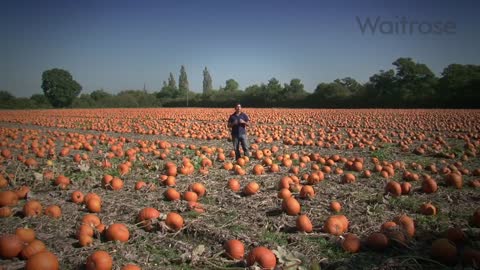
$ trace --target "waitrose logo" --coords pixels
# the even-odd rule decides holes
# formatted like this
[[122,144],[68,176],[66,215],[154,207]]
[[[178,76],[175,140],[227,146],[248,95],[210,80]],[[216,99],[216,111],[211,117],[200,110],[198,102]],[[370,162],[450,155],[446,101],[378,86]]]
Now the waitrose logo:
[[374,18],[368,17],[362,18],[356,15],[356,21],[362,34],[369,34],[374,35],[378,34],[393,35],[413,35],[417,34],[424,35],[449,35],[456,34],[456,26],[455,22],[438,20],[434,21],[429,21],[425,20],[421,21],[409,19],[405,16],[400,17],[396,16],[395,19],[386,19],[379,16]]

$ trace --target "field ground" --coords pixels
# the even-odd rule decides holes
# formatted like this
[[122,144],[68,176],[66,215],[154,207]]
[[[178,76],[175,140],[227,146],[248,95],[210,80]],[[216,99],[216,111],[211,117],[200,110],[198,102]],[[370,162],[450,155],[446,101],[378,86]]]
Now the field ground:
[[[476,181],[480,178],[480,110],[376,110],[244,109],[252,120],[249,135],[252,155],[245,164],[230,170],[225,169],[227,163],[238,164],[231,155],[232,147],[225,121],[233,109],[178,108],[174,109],[113,109],[77,110],[0,111],[0,174],[9,182],[1,191],[15,190],[28,185],[30,192],[11,207],[12,216],[0,218],[0,234],[14,233],[17,227],[34,228],[37,237],[58,257],[61,269],[85,269],[86,258],[96,250],[105,250],[112,256],[115,270],[131,262],[145,269],[241,269],[247,267],[245,260],[232,260],[226,256],[223,244],[229,239],[239,239],[245,244],[245,255],[256,246],[266,246],[276,253],[278,269],[461,269],[472,266],[464,261],[466,251],[474,249],[479,263],[480,231],[473,217],[480,201],[480,190]],[[83,216],[90,212],[85,205],[72,202],[71,195],[74,190],[100,195],[102,203],[101,211],[97,214],[103,224],[124,223],[130,232],[128,242],[108,241],[97,231],[91,245],[82,247],[76,235]],[[348,231],[361,239],[360,252],[348,254],[341,246],[342,236],[335,236],[325,230],[324,224],[328,217],[336,214],[329,208],[332,201],[339,201],[343,207],[339,213],[349,219]],[[400,227],[401,239],[390,236],[389,245],[377,252],[367,240],[372,233],[379,232],[382,224],[404,214],[414,219],[415,235],[409,238]],[[301,214],[307,215],[313,225],[313,232],[300,232],[296,225],[297,215],[287,215],[278,196],[280,181],[286,176],[292,176],[288,189],[301,205]],[[178,232],[165,225],[163,216],[153,221],[153,230],[146,230],[136,218],[144,207],[156,208],[162,214],[177,212],[184,218],[184,225]],[[194,182],[203,183],[207,193],[198,199],[203,208],[193,208],[183,199],[172,201],[166,200],[165,191],[171,187],[183,195]],[[448,256],[447,247],[441,247],[441,257],[436,257],[431,247],[435,240],[447,237],[446,232],[450,228],[460,228],[466,238],[456,244],[451,263],[444,261]],[[32,217],[25,216],[23,208],[27,201],[38,200],[44,209],[50,205],[59,205],[62,211],[61,217],[53,218],[43,214]],[[252,196],[227,188],[227,181],[233,178],[238,179],[242,189],[253,180],[261,189]],[[385,191],[387,182],[410,183],[413,189],[407,194],[398,196]],[[105,174],[120,178],[124,184],[118,191],[102,186],[102,179]],[[177,167],[175,186],[165,186],[166,164],[174,162]],[[24,269],[25,259],[0,259],[2,269]],[[439,189],[432,193],[423,192],[422,185],[426,178],[434,179]],[[425,215],[419,210],[423,203],[432,203],[437,209],[436,215]],[[300,188],[310,184],[316,193],[308,198],[301,198]],[[53,184],[59,175],[67,176],[71,182],[64,188]],[[452,172],[458,172],[462,181],[461,185],[446,180]],[[140,180],[155,184],[136,190],[135,185]],[[193,165],[193,173],[181,173],[187,162]],[[343,183],[345,174],[354,174],[354,183]],[[260,163],[265,171],[257,176],[253,168]],[[123,172],[119,169],[128,161],[130,168]],[[323,176],[320,180],[312,178],[319,170]],[[360,162],[363,168],[354,168],[353,161]],[[371,177],[365,177],[365,170],[371,171]],[[32,158],[37,164],[27,163]]]

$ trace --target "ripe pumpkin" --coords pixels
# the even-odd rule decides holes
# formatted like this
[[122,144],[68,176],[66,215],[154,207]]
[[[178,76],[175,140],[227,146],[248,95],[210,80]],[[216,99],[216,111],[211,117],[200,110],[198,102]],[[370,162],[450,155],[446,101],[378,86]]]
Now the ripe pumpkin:
[[88,210],[93,213],[97,213],[101,212],[101,207],[102,203],[100,199],[94,198],[92,198],[87,201],[86,200],[86,205]]
[[59,268],[59,264],[57,256],[51,252],[49,251],[45,250],[35,254],[28,259],[25,266],[25,270],[58,270]]
[[405,232],[409,237],[413,237],[415,233],[415,225],[413,219],[406,215],[402,215],[395,217],[393,221],[397,224],[402,227]]
[[341,242],[341,247],[342,245],[343,250],[349,253],[356,253],[360,251],[361,243],[361,242],[358,236],[354,234],[350,233],[347,233]]
[[479,266],[480,264],[480,250],[471,248],[466,246],[463,252],[463,259],[462,257],[463,265],[466,266]]
[[25,243],[29,243],[36,239],[36,235],[35,231],[31,228],[23,227],[18,227],[20,228],[16,228],[15,233],[19,238],[19,239]]
[[437,191],[438,190],[438,186],[435,180],[431,178],[427,178],[422,181],[422,191],[428,194],[429,193],[433,193]]
[[111,270],[113,265],[113,260],[109,253],[105,251],[101,250],[99,250],[94,252],[87,258],[86,265],[86,270]]
[[55,185],[60,187],[62,189],[66,189],[70,183],[70,179],[67,177],[63,175],[59,175],[56,179],[55,181]]
[[93,237],[94,233],[94,227],[90,225],[85,224],[81,224],[78,228],[76,234],[77,239],[78,239],[83,235],[87,235]]
[[347,231],[348,227],[348,219],[343,215],[334,215],[329,217],[328,217],[324,224],[323,230],[327,233],[337,236],[341,235]]
[[314,188],[310,185],[303,185],[300,191],[299,197],[305,199],[310,199],[314,197],[315,196],[315,192]]
[[355,175],[354,175],[350,173],[347,173],[343,175],[342,180],[343,183],[354,183],[356,179]]
[[337,201],[332,201],[330,204],[330,208],[333,212],[337,213],[341,211],[342,207],[340,203]]
[[107,227],[106,232],[106,236],[107,240],[114,241],[127,242],[129,238],[130,235],[127,226],[121,223],[115,223]]
[[401,185],[397,182],[393,180],[388,182],[385,188],[385,192],[390,194],[395,197],[400,196],[402,193]]
[[263,246],[253,248],[248,254],[247,257],[247,266],[249,267],[255,264],[256,263],[258,263],[262,269],[274,269],[276,265],[276,258],[274,253],[269,249]]
[[89,193],[87,193],[84,197],[84,203],[87,204],[90,199],[95,199],[100,200],[101,203],[101,198],[98,194],[91,192]]
[[165,198],[170,201],[172,201],[179,200],[181,196],[179,192],[176,189],[172,188],[168,188],[164,193]]
[[457,249],[454,243],[450,242],[447,238],[441,238],[436,240],[432,243],[431,250],[431,254],[433,258],[439,261],[448,265],[450,265],[454,264],[457,260]]
[[238,192],[240,189],[240,184],[237,179],[229,179],[228,184],[228,188],[232,190],[234,192]]
[[193,192],[197,193],[198,197],[200,197],[204,196],[206,192],[206,188],[205,187],[202,183],[197,182],[192,184],[191,184],[188,189]]
[[9,217],[13,214],[11,208],[6,206],[4,207],[0,207],[0,216],[1,218],[5,217]]
[[30,191],[30,188],[27,186],[22,186],[18,188],[15,190],[15,194],[16,193],[19,200],[21,199],[25,199]]
[[225,252],[228,257],[235,260],[239,260],[243,258],[245,253],[245,248],[243,243],[239,240],[235,239],[231,239],[231,240],[226,241],[223,247],[224,247]]
[[134,264],[128,264],[124,265],[121,269],[122,270],[141,270],[141,267],[138,266]]
[[184,221],[182,217],[182,216],[177,213],[173,212],[169,212],[171,213],[168,213],[166,218],[165,223],[168,227],[176,231],[179,231],[184,225]]
[[4,191],[0,192],[0,207],[9,206],[13,206],[17,205],[18,201],[18,197],[16,193],[13,191]]
[[45,245],[41,240],[35,239],[27,245],[23,247],[22,251],[21,252],[21,257],[25,259],[27,259],[36,254],[47,249]]
[[307,215],[299,215],[296,220],[296,226],[297,230],[301,232],[305,232],[309,233],[312,232],[313,228],[313,226],[310,220]]
[[75,204],[79,204],[83,203],[84,199],[84,195],[81,191],[77,190],[75,191],[71,194],[71,198],[72,202],[77,203]]
[[95,227],[102,223],[101,222],[100,218],[95,214],[91,214],[91,213],[89,214],[85,214],[82,218],[82,224],[84,224],[88,225],[92,227]]
[[139,213],[137,219],[137,221],[141,221],[153,219],[157,218],[160,216],[160,212],[156,209],[151,207],[145,207],[147,208],[143,208]]
[[123,188],[124,184],[123,180],[118,177],[114,177],[111,181],[109,186],[111,190],[121,190]]
[[408,182],[402,182],[401,185],[401,193],[402,195],[406,195],[410,193],[412,189],[412,185]]
[[260,188],[259,184],[254,181],[251,181],[253,182],[249,182],[244,188],[243,191],[244,195],[248,196],[256,194],[259,190]]
[[185,191],[183,195],[183,199],[186,201],[192,201],[194,202],[198,201],[198,194],[196,192],[190,191]]
[[466,234],[459,228],[452,227],[448,229],[447,228],[446,235],[447,239],[456,244],[456,245],[460,244],[464,244],[466,242],[467,238]]
[[368,237],[366,241],[367,246],[372,249],[376,251],[382,251],[387,248],[389,244],[389,240],[387,236],[384,234],[380,232],[372,232]]
[[437,208],[431,203],[425,203],[421,205],[420,209],[420,213],[424,214],[425,215],[436,215],[437,212]]
[[0,236],[0,257],[4,258],[5,259],[10,259],[18,256],[20,253],[24,245],[24,242],[17,235],[13,234],[4,234]]
[[42,206],[40,202],[35,200],[29,200],[23,207],[23,212],[24,216],[29,217],[37,216],[42,214]]
[[476,227],[480,227],[480,208],[478,208],[473,214],[472,219],[473,225]]
[[445,177],[445,181],[448,186],[453,186],[458,189],[461,189],[463,185],[463,179],[461,174],[459,173],[453,172],[451,173],[446,175]]
[[57,205],[49,205],[45,210],[45,215],[54,218],[60,218],[62,214],[61,208]]
[[82,234],[77,237],[79,241],[79,245],[83,247],[88,246],[94,245],[93,244],[93,237],[89,235],[86,234]]
[[300,202],[299,204],[298,200],[293,197],[290,197],[282,201],[282,209],[289,215],[297,215],[300,213],[301,209]]
[[286,198],[292,197],[292,195],[291,191],[287,188],[282,188],[278,193],[277,197],[283,200],[288,199]]
[[385,233],[391,230],[393,230],[398,226],[397,223],[396,223],[392,221],[387,221],[385,222],[381,225],[380,230],[383,233]]

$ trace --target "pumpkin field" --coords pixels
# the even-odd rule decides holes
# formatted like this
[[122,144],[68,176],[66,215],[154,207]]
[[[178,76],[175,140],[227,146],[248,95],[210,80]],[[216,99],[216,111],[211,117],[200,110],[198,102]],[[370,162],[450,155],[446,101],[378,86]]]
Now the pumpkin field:
[[142,269],[480,269],[480,110],[414,109],[264,109],[248,107],[242,110],[251,118],[248,134],[251,155],[236,160],[227,123],[232,108],[74,109],[54,110],[0,110],[0,269],[53,270],[57,269],[116,270]]

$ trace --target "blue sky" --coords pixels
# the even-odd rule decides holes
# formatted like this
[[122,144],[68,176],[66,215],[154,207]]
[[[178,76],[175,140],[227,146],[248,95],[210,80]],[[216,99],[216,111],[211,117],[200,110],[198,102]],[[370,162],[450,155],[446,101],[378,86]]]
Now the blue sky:
[[[480,39],[479,34],[480,18],[476,13],[480,8],[479,1],[340,1],[301,0],[253,1],[214,0],[192,1],[126,1],[64,0],[22,1],[6,0],[1,2],[0,15],[0,90],[6,90],[18,97],[27,97],[41,92],[41,73],[47,69],[60,68],[68,70],[83,87],[83,94],[102,88],[111,93],[127,89],[143,89],[144,82],[149,92],[158,91],[171,71],[178,82],[180,66],[185,65],[191,90],[201,93],[203,68],[207,66],[213,79],[214,88],[225,85],[225,81],[232,78],[239,82],[241,89],[256,83],[265,83],[273,77],[286,84],[293,78],[300,78],[309,92],[319,83],[349,76],[366,83],[370,76],[382,69],[394,68],[391,63],[399,57],[412,57],[415,61],[427,64],[438,76],[449,63],[480,64]],[[356,18],[363,20],[380,18],[380,22],[396,22],[403,16],[410,22],[440,23],[453,22],[456,26],[454,34],[423,34],[416,31],[412,34],[382,34],[362,33]]]

